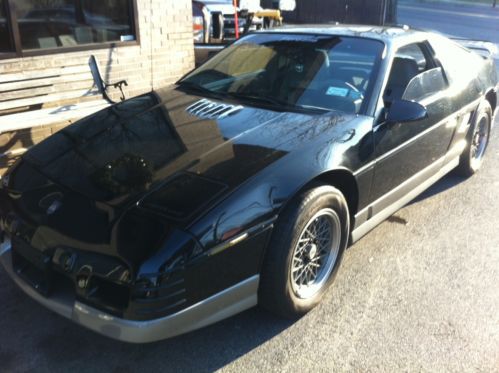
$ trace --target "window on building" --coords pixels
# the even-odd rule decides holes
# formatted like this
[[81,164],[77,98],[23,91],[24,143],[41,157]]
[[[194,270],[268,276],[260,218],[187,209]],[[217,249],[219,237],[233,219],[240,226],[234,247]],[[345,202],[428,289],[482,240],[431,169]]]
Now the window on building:
[[[44,50],[52,49],[81,48],[87,46],[91,48],[98,44],[117,43],[135,41],[137,34],[134,15],[134,0],[108,0],[104,1],[86,0],[0,0],[0,4],[8,5],[14,14],[9,17],[6,12],[0,14],[0,49],[12,47],[8,44],[12,38],[9,30],[17,36],[13,39],[19,41],[15,49],[22,54],[29,54],[44,53]],[[4,6],[4,11],[8,8]]]
[[4,0],[0,0],[0,53],[4,53],[12,51],[11,39],[7,21],[6,5]]

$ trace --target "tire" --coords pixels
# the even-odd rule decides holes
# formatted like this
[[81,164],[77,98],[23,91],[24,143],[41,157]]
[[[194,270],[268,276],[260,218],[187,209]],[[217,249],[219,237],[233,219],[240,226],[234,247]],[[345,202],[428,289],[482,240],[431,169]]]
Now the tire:
[[467,145],[460,157],[460,161],[456,171],[457,174],[464,177],[469,177],[475,174],[481,167],[490,136],[490,132],[492,117],[492,110],[490,104],[486,99],[479,106],[476,112],[475,116],[466,136]]
[[[296,318],[308,312],[318,304],[336,276],[345,249],[348,243],[349,231],[349,213],[347,203],[341,192],[332,186],[316,185],[292,200],[279,217],[274,228],[262,267],[258,297],[260,305],[275,314],[289,318]],[[323,234],[317,234],[315,241],[310,234],[315,231]]]

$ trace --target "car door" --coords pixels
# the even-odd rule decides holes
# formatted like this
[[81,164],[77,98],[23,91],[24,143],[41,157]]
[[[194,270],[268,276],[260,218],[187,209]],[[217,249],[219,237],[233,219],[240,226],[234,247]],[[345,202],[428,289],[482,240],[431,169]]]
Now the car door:
[[[442,69],[432,57],[432,51],[426,42],[406,45],[397,50],[393,58],[390,72],[383,95],[383,113],[374,128],[374,136],[376,160],[375,171],[371,193],[371,201],[376,201],[373,207],[373,215],[394,203],[423,181],[438,171],[443,163],[444,157],[452,137],[453,129],[446,125],[446,119],[453,113],[447,90],[448,84]],[[389,123],[384,120],[392,102],[401,99],[418,102],[427,109],[427,117],[416,121],[400,123]]]

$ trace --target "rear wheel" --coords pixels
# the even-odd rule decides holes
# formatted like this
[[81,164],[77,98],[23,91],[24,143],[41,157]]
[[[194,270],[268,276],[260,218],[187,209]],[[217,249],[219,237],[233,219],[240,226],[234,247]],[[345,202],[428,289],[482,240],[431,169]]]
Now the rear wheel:
[[473,122],[470,127],[467,137],[467,145],[460,157],[460,163],[456,170],[459,175],[466,177],[468,177],[476,173],[481,167],[489,139],[492,116],[492,110],[489,101],[483,101],[478,108]]
[[266,255],[261,275],[259,294],[259,303],[264,307],[273,312],[286,317],[297,317],[311,310],[321,299],[327,289],[333,281],[340,264],[344,250],[348,242],[349,226],[349,216],[347,204],[341,192],[330,186],[318,186],[303,193],[292,201],[281,215],[275,227]]

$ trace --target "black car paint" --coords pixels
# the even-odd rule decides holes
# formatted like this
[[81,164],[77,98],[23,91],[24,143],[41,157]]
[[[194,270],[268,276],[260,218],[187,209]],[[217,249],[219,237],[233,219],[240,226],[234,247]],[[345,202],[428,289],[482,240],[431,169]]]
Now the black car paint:
[[[117,262],[101,271],[100,276],[120,266],[119,272],[131,269],[130,278],[143,277],[158,282],[158,273],[172,273],[183,267],[182,279],[172,276],[162,282],[162,286],[181,280],[165,297],[169,297],[166,305],[134,303],[121,316],[139,318],[153,316],[194,303],[258,272],[272,223],[282,206],[297,189],[324,170],[338,168],[355,169],[372,158],[372,145],[363,140],[370,133],[372,118],[332,112],[322,115],[284,113],[247,106],[235,114],[222,120],[197,119],[186,111],[187,107],[202,98],[182,91],[164,89],[135,99],[135,107],[142,100],[148,105],[136,111],[157,110],[164,114],[161,123],[148,121],[147,125],[170,125],[180,144],[172,160],[158,166],[149,165],[150,174],[126,188],[118,188],[111,182],[103,183],[101,173],[116,160],[115,148],[119,150],[125,140],[130,148],[134,138],[126,135],[134,126],[126,124],[142,117],[128,111],[126,119],[114,120],[121,104],[96,114],[97,121],[90,123],[88,119],[65,129],[27,153],[23,159],[9,174],[9,189],[21,196],[8,210],[18,210],[13,234],[22,231],[23,240],[52,258],[54,246],[64,246],[78,258],[82,250],[119,258]],[[212,201],[211,196],[204,196],[215,205],[228,206],[222,209],[216,207],[203,216],[200,212],[182,220],[143,206],[142,202],[152,193],[170,183],[184,173],[224,183],[223,194]],[[49,216],[36,203],[42,195],[40,191],[53,193],[57,191],[64,196],[60,209]],[[210,255],[210,249],[249,228],[251,232],[248,239],[215,255]],[[86,262],[76,259],[71,271],[72,279],[75,283]],[[336,147],[349,155],[347,159],[334,158]],[[81,292],[80,298],[100,307]],[[153,238],[158,235],[157,240],[144,241],[144,237]],[[137,150],[140,159],[147,157]],[[107,305],[106,310],[113,311],[112,305]],[[72,139],[65,148],[65,139]],[[203,189],[193,192],[203,195]],[[104,128],[93,128],[93,123]],[[87,164],[92,157],[92,168]],[[152,99],[156,105],[148,106]],[[14,225],[8,222],[7,230]],[[186,295],[182,289],[190,289]]]
[[[476,109],[475,103],[489,91],[496,78],[489,65],[485,63],[480,78],[469,82],[469,88],[446,96],[438,96],[427,106],[429,118],[412,123],[383,123],[379,110],[370,115],[353,115],[336,112],[322,114],[285,112],[244,104],[241,110],[224,119],[203,119],[190,114],[186,109],[204,96],[181,89],[161,89],[110,107],[63,130],[32,149],[8,172],[0,198],[3,230],[51,260],[55,271],[75,285],[77,299],[124,318],[149,319],[173,313],[258,273],[275,219],[293,196],[315,179],[347,182],[357,190],[344,191],[356,196],[350,203],[352,223],[357,227],[373,215],[360,213],[410,176],[443,157],[465,134],[455,133],[459,119]],[[151,194],[165,186],[174,184],[181,174],[217,183],[220,192],[209,195],[195,185],[185,189],[203,203],[203,210],[193,210],[180,214],[166,210],[148,208],[146,201]],[[63,196],[60,207],[50,215],[37,201],[51,192]],[[390,58],[384,58],[376,84],[380,91],[390,66]],[[374,110],[380,106],[378,97],[373,97],[368,106]],[[226,243],[244,234],[247,238],[233,245]],[[454,127],[444,124],[456,120]],[[211,101],[221,102],[212,96]]]

